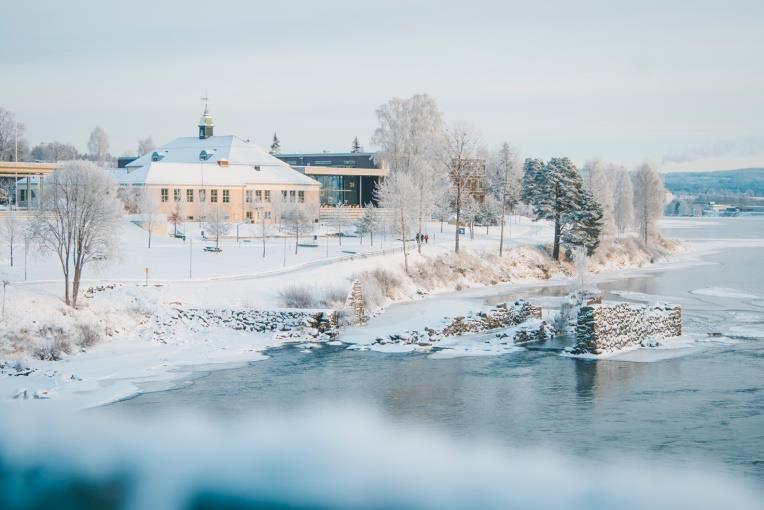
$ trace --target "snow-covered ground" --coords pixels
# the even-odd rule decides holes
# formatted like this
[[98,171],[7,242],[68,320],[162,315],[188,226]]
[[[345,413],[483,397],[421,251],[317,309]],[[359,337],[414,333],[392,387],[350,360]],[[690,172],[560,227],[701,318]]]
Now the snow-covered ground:
[[[56,258],[49,254],[27,253],[25,281],[23,248],[16,253],[16,267],[9,268],[3,259],[0,277],[11,282],[7,289],[4,327],[16,335],[1,357],[10,360],[0,371],[0,398],[57,403],[71,409],[94,406],[133,394],[141,388],[169,384],[189,370],[211,365],[226,366],[262,359],[264,350],[278,343],[271,333],[246,333],[215,328],[177,332],[158,342],[152,334],[159,317],[174,305],[214,308],[248,308],[273,309],[283,306],[279,292],[290,285],[349,286],[351,276],[381,268],[401,275],[403,259],[399,242],[377,236],[373,248],[368,238],[361,243],[360,238],[319,238],[317,247],[301,247],[295,256],[293,239],[267,239],[264,259],[260,238],[244,240],[255,227],[241,225],[239,242],[232,236],[221,241],[222,253],[205,253],[199,225],[185,224],[186,241],[156,234],[149,250],[145,230],[127,221],[122,232],[120,258],[116,263],[86,273],[82,288],[97,288],[80,298],[80,310],[73,312],[61,303],[62,283]],[[433,282],[427,293],[417,291],[415,278],[398,298],[410,302],[379,315],[362,328],[347,328],[341,339],[362,344],[380,332],[410,329],[480,308],[486,295],[485,286],[500,282],[477,276],[465,286],[481,286],[483,291],[464,290],[456,294],[446,293],[462,286],[456,282]],[[512,217],[508,230],[507,253],[500,263],[511,284],[496,287],[496,294],[514,293],[529,285],[566,284],[571,277],[565,271],[544,269],[543,282],[534,246],[549,242],[552,229],[544,222],[535,223],[524,217]],[[431,239],[419,255],[412,250],[409,263],[423,273],[431,264],[443,262],[452,248],[455,227],[433,223],[426,227]],[[498,227],[476,229],[474,240],[468,234],[461,239],[470,263],[488,260],[498,251]],[[42,329],[49,338],[67,337],[67,351],[60,361],[45,361],[29,356],[30,345]],[[516,348],[470,335],[449,340],[448,351],[439,356],[461,355],[478,341],[481,346],[472,353],[500,354]],[[619,271],[648,263],[650,257],[616,253],[612,258],[594,263],[596,271]],[[95,323],[106,333],[102,341],[80,346],[77,337],[80,326]],[[145,268],[149,268],[147,286]]]

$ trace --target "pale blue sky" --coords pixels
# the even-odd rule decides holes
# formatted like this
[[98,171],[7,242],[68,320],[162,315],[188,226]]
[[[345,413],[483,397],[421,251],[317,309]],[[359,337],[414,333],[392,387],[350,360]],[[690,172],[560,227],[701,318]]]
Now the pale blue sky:
[[670,168],[736,167],[764,163],[764,1],[690,2],[658,1],[553,1],[549,2],[471,1],[349,1],[291,2],[215,1],[46,2],[2,0],[0,27],[0,105],[15,111],[25,125],[30,143],[57,140],[71,142],[84,151],[89,132],[97,123],[107,129],[115,155],[134,150],[138,137],[152,135],[158,144],[180,135],[194,135],[203,93],[208,94],[218,134],[239,134],[267,146],[275,129],[286,151],[346,150],[355,135],[366,145],[376,125],[374,109],[391,97],[426,92],[435,98],[449,120],[464,120],[478,128],[487,147],[509,140],[526,156],[568,155],[579,163],[593,156],[633,164],[649,158]]

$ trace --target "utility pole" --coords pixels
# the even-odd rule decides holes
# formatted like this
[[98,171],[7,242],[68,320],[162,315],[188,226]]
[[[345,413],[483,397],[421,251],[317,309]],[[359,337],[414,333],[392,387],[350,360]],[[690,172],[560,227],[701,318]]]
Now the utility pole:
[[[15,125],[15,154],[14,158],[15,162],[18,162],[18,122],[16,122]],[[31,177],[27,177],[28,180]]]
[[189,280],[193,279],[192,278],[192,263],[193,243],[193,239],[190,235],[189,238]]

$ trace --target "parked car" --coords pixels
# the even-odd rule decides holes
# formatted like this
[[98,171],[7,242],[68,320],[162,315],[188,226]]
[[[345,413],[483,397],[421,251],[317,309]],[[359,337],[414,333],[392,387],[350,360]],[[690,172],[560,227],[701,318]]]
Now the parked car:
[[178,231],[174,233],[173,237],[176,238],[181,239],[185,242],[186,238],[185,234],[181,231]]
[[222,252],[222,249],[218,247],[212,246],[206,246],[204,249],[204,251],[209,252],[218,253]]

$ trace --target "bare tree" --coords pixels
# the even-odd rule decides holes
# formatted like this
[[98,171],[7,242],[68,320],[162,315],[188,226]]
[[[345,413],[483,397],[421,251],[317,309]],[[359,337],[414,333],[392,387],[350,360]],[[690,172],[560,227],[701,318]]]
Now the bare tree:
[[616,232],[616,227],[614,213],[614,181],[616,166],[612,164],[608,164],[596,159],[585,162],[581,174],[584,189],[589,192],[602,209],[602,233],[606,236],[611,236]]
[[42,249],[50,250],[58,256],[64,276],[65,288],[64,299],[67,304],[76,307],[80,281],[84,268],[91,263],[106,261],[116,253],[120,227],[124,212],[123,203],[118,199],[115,183],[109,174],[102,171],[90,162],[76,161],[62,164],[46,181],[40,202],[40,208],[35,214],[33,222],[33,232]]
[[665,197],[665,191],[661,177],[652,163],[645,163],[636,170],[633,176],[635,220],[641,236],[646,244],[656,234],[655,225],[658,219],[662,216]]
[[634,213],[634,193],[632,183],[628,173],[624,167],[616,167],[613,171],[614,190],[613,191],[613,201],[614,221],[619,234],[621,234],[632,226]]
[[266,215],[271,212],[265,208],[261,206],[257,208],[258,219],[260,223],[262,240],[262,257],[265,258],[266,256],[266,226],[267,228]]
[[138,139],[138,143],[137,152],[139,156],[142,156],[149,153],[154,150],[155,146],[152,136],[146,136],[148,137]]
[[109,160],[109,144],[108,137],[104,129],[99,126],[96,126],[91,133],[87,144],[90,157],[100,165],[102,166]]
[[332,217],[332,222],[335,226],[336,234],[338,238],[339,245],[342,246],[343,229],[345,217],[345,211],[346,207],[344,203],[338,201],[334,206]]
[[447,140],[446,161],[451,182],[453,201],[452,206],[456,215],[455,242],[454,251],[458,253],[460,246],[460,236],[459,229],[461,224],[462,204],[465,194],[469,193],[469,182],[476,177],[476,161],[475,157],[478,146],[478,137],[468,125],[459,122],[452,125],[447,131]]
[[503,255],[503,248],[506,217],[507,209],[511,213],[519,200],[520,192],[520,167],[515,153],[509,144],[505,142],[492,159],[491,161],[489,175],[494,177],[489,179],[490,186],[498,191],[494,193],[500,204],[500,236],[499,255]]
[[15,113],[0,106],[0,161],[23,161],[27,159],[29,148],[28,143],[24,137],[25,125],[17,121]]
[[310,217],[307,212],[304,204],[300,203],[291,202],[284,204],[280,211],[282,221],[290,232],[295,235],[295,256],[298,252],[300,234],[305,232],[312,227],[312,223]]
[[[447,180],[446,168],[442,163],[442,155],[445,144],[445,139],[442,115],[433,99],[425,94],[417,94],[407,99],[394,98],[377,110],[378,125],[371,142],[381,147],[376,158],[389,166],[391,172],[404,172],[409,174],[416,192],[417,220],[417,228],[420,233],[424,230],[424,223],[430,219],[435,208],[436,200]],[[421,253],[421,237],[417,236],[418,249]]]
[[225,217],[225,213],[219,204],[216,204],[207,216],[207,219],[205,223],[205,230],[215,239],[215,243],[216,248],[219,248],[219,243],[220,237],[225,236],[230,231],[231,225]]
[[148,248],[151,248],[151,244],[153,231],[158,225],[164,224],[166,229],[166,218],[160,212],[160,205],[155,193],[149,188],[142,189],[138,203],[138,212],[140,213],[143,226],[147,231],[148,237]]
[[15,212],[11,212],[6,216],[0,219],[0,236],[8,247],[9,253],[9,258],[10,266],[14,267],[14,248],[19,239],[22,234],[23,227]]
[[177,237],[178,233],[178,226],[182,224],[184,220],[183,217],[183,204],[179,198],[174,201],[173,211],[169,214],[168,219],[173,225],[174,229],[173,237]]
[[390,214],[388,218],[393,231],[400,235],[403,250],[405,272],[409,272],[407,245],[407,237],[411,235],[411,227],[415,222],[417,214],[416,194],[410,174],[402,172],[397,172],[390,174],[376,191],[378,199],[382,207],[388,210]]

